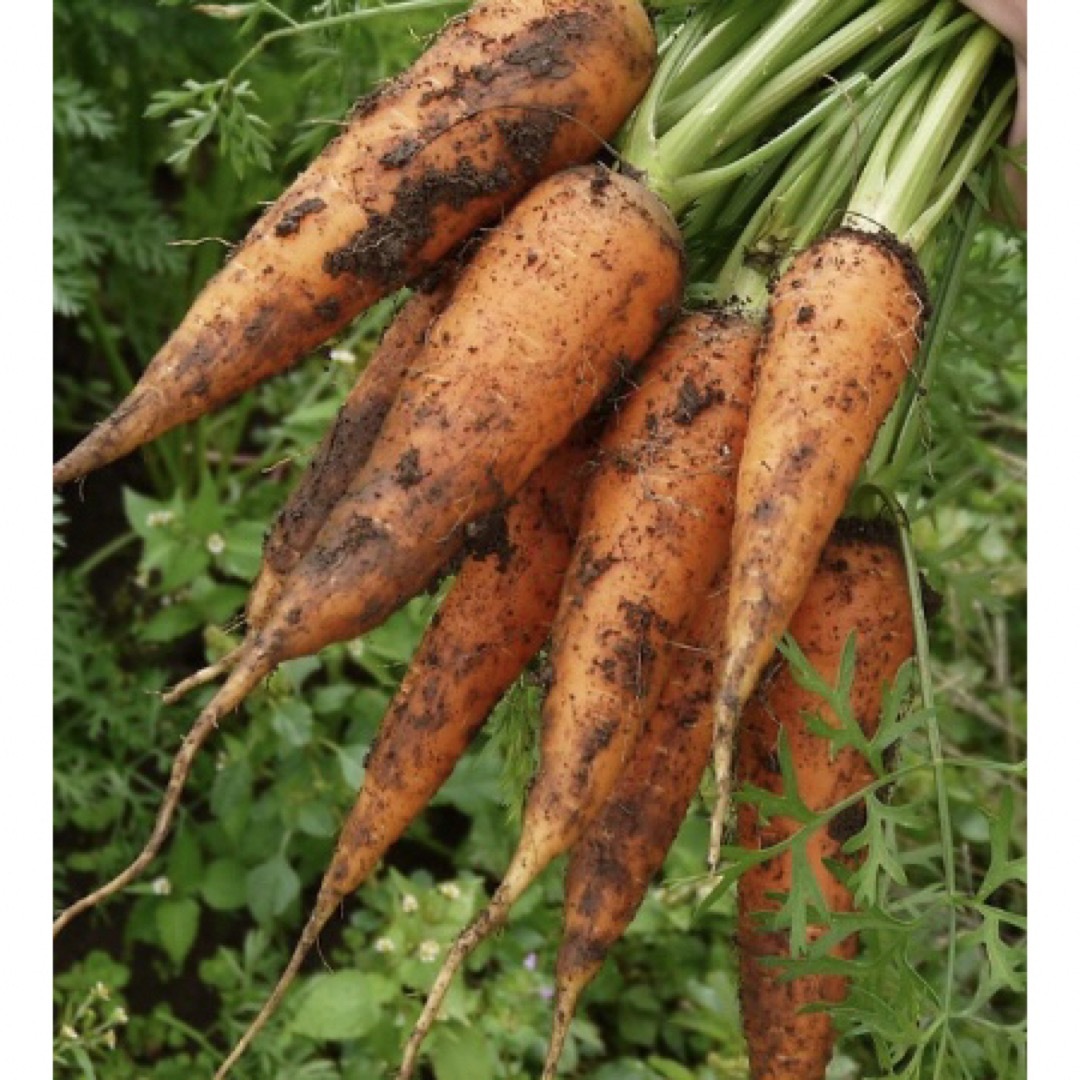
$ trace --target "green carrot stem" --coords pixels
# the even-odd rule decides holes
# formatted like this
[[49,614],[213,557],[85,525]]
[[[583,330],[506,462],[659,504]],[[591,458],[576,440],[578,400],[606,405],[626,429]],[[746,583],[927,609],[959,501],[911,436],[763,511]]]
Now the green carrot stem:
[[1001,40],[997,32],[985,25],[972,33],[936,84],[911,133],[891,147],[887,163],[880,163],[855,192],[848,208],[852,224],[866,229],[868,222],[887,229],[909,244],[909,232],[924,209],[937,183],[949,154]]
[[661,136],[654,133],[649,155],[634,161],[639,144],[631,143],[627,151],[634,164],[646,171],[658,192],[677,213],[685,205],[675,187],[678,180],[701,167],[731,143],[751,131],[757,131],[820,78],[916,13],[929,0],[879,0],[867,11],[853,18],[862,0],[793,0],[720,70],[711,75],[692,108]]
[[860,71],[837,86],[816,105],[801,115],[790,125],[777,135],[753,151],[742,155],[732,162],[685,176],[673,182],[678,199],[687,202],[702,197],[718,185],[725,184],[739,178],[770,160],[787,152],[825,119],[840,108],[850,108],[850,100],[860,94],[869,84],[869,77]]
[[953,155],[942,170],[942,176],[934,200],[919,216],[908,231],[908,243],[916,250],[921,250],[932,232],[952,206],[960,190],[974,171],[979,162],[1004,133],[1010,121],[1015,102],[1017,83],[1012,77],[997,94],[971,138]]
[[823,76],[872,46],[926,4],[928,0],[890,0],[888,4],[878,3],[861,15],[845,23],[840,29],[792,61],[764,87],[756,92],[742,111],[734,130],[738,131],[744,125],[753,129]]
[[750,40],[776,11],[778,1],[745,0],[725,8],[726,18],[714,24],[717,15],[707,7],[698,10],[679,36],[690,35],[692,40],[685,42],[678,63],[673,65],[663,87],[658,126],[665,131],[690,112],[707,93],[712,79]]
[[686,50],[683,60],[672,75],[666,96],[671,101],[678,100],[685,92],[695,88],[733,58],[774,14],[780,5],[781,0],[733,0],[722,5],[723,17],[717,22],[715,5],[711,11],[708,5],[699,9],[695,16],[705,20],[706,30],[696,35],[692,48]]

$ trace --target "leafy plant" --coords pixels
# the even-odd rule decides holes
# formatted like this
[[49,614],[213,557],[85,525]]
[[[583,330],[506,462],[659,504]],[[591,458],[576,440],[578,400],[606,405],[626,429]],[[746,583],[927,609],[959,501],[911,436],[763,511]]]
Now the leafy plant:
[[[902,673],[878,734],[866,744],[851,721],[827,736],[860,745],[877,769],[864,827],[850,844],[866,856],[854,878],[859,914],[832,917],[832,932],[791,959],[792,970],[825,969],[829,941],[857,929],[864,946],[850,968],[853,991],[836,1019],[844,1034],[834,1080],[880,1077],[973,1080],[1021,1075],[1024,1067],[1026,504],[1025,240],[989,226],[978,232],[911,459],[898,485],[920,567],[943,602],[928,630],[932,705],[921,699],[914,667]],[[254,207],[325,142],[351,102],[408,61],[457,2],[147,4],[59,0],[54,8],[55,300],[58,334],[56,429],[61,439],[101,417],[174,324],[178,311],[220,263],[224,246],[204,238],[239,236]],[[357,782],[379,718],[438,599],[424,596],[366,638],[287,665],[215,737],[214,757],[199,763],[176,837],[149,880],[92,915],[78,940],[60,940],[57,959],[55,1075],[175,1080],[209,1072],[254,1013],[283,966]],[[199,702],[165,710],[156,692],[230,646],[264,528],[368,354],[395,301],[387,301],[316,358],[155,448],[55,509],[54,619],[56,894],[61,902],[123,867],[149,830],[170,756]],[[515,690],[462,766],[321,943],[330,970],[310,973],[249,1053],[246,1076],[360,1079],[392,1067],[441,953],[503,871],[516,833],[514,813],[530,771],[539,690],[528,682]],[[563,1061],[567,1076],[725,1080],[745,1075],[732,952],[732,897],[702,877],[708,827],[704,803],[694,808],[634,925],[586,996]],[[475,956],[429,1049],[438,1079],[532,1076],[543,1057],[560,896],[558,866],[525,898],[506,933]],[[806,874],[778,918],[797,933],[818,912]],[[787,794],[766,808],[821,823]],[[844,717],[845,687],[816,685]],[[731,849],[727,887],[750,855]]]

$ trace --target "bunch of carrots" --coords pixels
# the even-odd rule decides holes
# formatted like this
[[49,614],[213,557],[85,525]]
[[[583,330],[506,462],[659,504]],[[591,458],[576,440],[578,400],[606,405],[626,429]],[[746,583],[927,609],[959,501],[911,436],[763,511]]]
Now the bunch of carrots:
[[558,954],[554,1028],[544,1076],[553,1078],[577,998],[633,917],[710,765],[715,779],[710,869],[721,873],[732,782],[767,792],[790,779],[815,813],[843,806],[826,830],[740,805],[736,841],[761,855],[740,879],[738,933],[744,1026],[755,1079],[822,1078],[835,1040],[828,1013],[802,1007],[844,997],[842,976],[780,977],[790,941],[775,921],[798,857],[809,863],[828,911],[850,910],[851,894],[841,873],[871,769],[854,748],[839,753],[807,716],[837,722],[776,650],[785,636],[830,685],[846,670],[856,717],[869,735],[923,617],[898,540],[872,495],[905,446],[911,403],[929,380],[919,361],[933,293],[920,258],[1007,122],[1013,86],[998,77],[999,38],[952,0],[735,0],[697,5],[659,51],[648,13],[638,0],[478,0],[435,39],[415,65],[356,106],[341,133],[267,211],[200,295],[126,400],[54,468],[54,484],[70,483],[223,404],[320,346],[381,297],[411,290],[268,534],[238,648],[169,691],[168,702],[220,677],[224,680],[178,750],[152,837],[126,871],[61,912],[55,932],[141,875],[164,847],[195,754],[279,663],[367,633],[451,568],[455,576],[385,716],[310,918],[278,987],[216,1075],[224,1076],[273,1012],[325,926],[435,794],[499,700],[543,647],[552,673],[542,710],[540,763],[527,797],[518,847],[490,903],[453,945],[404,1052],[399,1077],[410,1077],[455,972],[552,860],[568,855],[564,938]]

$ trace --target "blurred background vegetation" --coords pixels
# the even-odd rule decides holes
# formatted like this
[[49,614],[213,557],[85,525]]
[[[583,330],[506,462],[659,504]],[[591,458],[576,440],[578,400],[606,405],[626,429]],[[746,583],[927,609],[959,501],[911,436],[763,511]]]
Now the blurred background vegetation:
[[[832,1080],[893,1076],[1002,1080],[1023,1075],[1025,990],[1024,771],[1026,736],[1026,238],[987,225],[973,247],[941,374],[924,408],[923,454],[900,484],[922,569],[945,602],[932,628],[935,724],[916,724],[895,765],[899,776],[877,824],[892,856],[880,870]],[[56,0],[54,7],[54,239],[55,443],[58,456],[110,410],[256,215],[318,149],[359,94],[405,65],[457,3],[341,23],[362,0],[201,5],[175,0]],[[148,834],[171,759],[200,701],[163,709],[155,694],[233,644],[265,529],[357,374],[395,303],[389,300],[295,370],[57,496],[54,527],[55,893],[57,908],[124,867]],[[423,596],[366,638],[284,666],[223,729],[196,768],[168,851],[143,881],[72,926],[56,945],[54,1074],[58,1077],[182,1079],[209,1074],[271,988],[303,923],[378,722],[437,599]],[[539,690],[524,679],[425,815],[323,937],[318,960],[238,1068],[238,1077],[365,1078],[389,1074],[444,949],[498,880],[512,850]],[[696,805],[639,917],[586,997],[563,1062],[566,1076],[718,1080],[746,1076],[733,971],[731,894],[705,904],[706,805]],[[506,933],[477,953],[429,1044],[431,1073],[440,1080],[535,1076],[547,1037],[561,886],[559,865],[526,897]],[[260,36],[293,20],[326,22],[328,28],[282,37],[224,81]],[[941,731],[944,766],[932,768],[934,730]],[[946,889],[945,863],[955,865],[955,890]]]

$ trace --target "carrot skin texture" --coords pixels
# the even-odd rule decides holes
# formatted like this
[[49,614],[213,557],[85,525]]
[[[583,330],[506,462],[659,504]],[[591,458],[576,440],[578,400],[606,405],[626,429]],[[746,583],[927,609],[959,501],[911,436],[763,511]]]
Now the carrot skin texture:
[[251,648],[269,653],[277,663],[365,633],[423,588],[460,546],[465,525],[504,504],[622,374],[642,359],[673,316],[683,283],[683,254],[678,230],[663,204],[637,182],[597,166],[567,170],[537,185],[487,237],[461,275],[452,302],[431,325],[424,349],[410,368],[368,460],[329,515],[311,549],[293,571],[270,620],[253,638]]
[[[914,630],[905,570],[900,552],[889,537],[844,520],[831,537],[789,630],[815,669],[834,685],[848,635],[855,632],[856,665],[851,697],[855,717],[869,736],[878,726],[884,690],[914,650]],[[846,995],[846,979],[839,975],[813,975],[782,981],[779,968],[761,963],[764,958],[790,956],[787,933],[762,929],[759,913],[776,911],[791,886],[792,862],[790,850],[745,871],[738,882],[738,945],[743,1026],[748,1046],[752,1080],[823,1080],[836,1036],[828,1012],[799,1013],[810,1002],[841,1002]],[[812,811],[825,811],[876,779],[868,762],[853,747],[844,747],[831,757],[831,742],[807,728],[806,715],[817,713],[830,725],[837,720],[818,697],[798,685],[787,664],[766,677],[744,711],[738,735],[738,780],[779,794],[784,789],[775,754],[781,729],[787,737],[801,798]],[[855,859],[841,848],[866,820],[859,804],[814,833],[808,847],[809,862],[830,911],[848,912],[854,909],[851,894],[826,867],[829,861],[855,868]],[[737,812],[738,842],[746,848],[764,848],[785,840],[801,828],[798,822],[777,815],[763,823],[754,805],[742,803]],[[833,955],[853,959],[858,945],[854,934],[840,943]],[[822,929],[810,927],[811,937]]]
[[[757,371],[756,386],[738,482],[731,557],[730,606],[716,700],[717,722],[729,726],[754,688],[799,603],[830,532],[840,516],[879,427],[894,402],[918,348],[927,307],[925,284],[910,252],[883,235],[842,228],[801,252],[773,289]],[[714,820],[711,860],[715,863],[726,804],[722,796]],[[718,779],[729,774],[731,750],[718,742],[715,763]]]
[[467,559],[414,653],[408,671],[386,713],[365,764],[365,779],[344,825],[314,907],[286,969],[257,1016],[218,1071],[215,1080],[227,1074],[277,1008],[321,932],[344,899],[368,878],[384,855],[443,784],[496,703],[525,668],[549,634],[579,518],[590,441],[577,436],[555,451],[530,479],[506,512],[506,544],[500,551]]
[[366,763],[365,780],[332,858],[319,904],[328,913],[361,884],[390,846],[442,785],[493,708],[548,638],[576,533],[587,466],[588,444],[583,440],[569,441],[538,468],[506,512],[506,547],[482,558],[468,558],[417,648],[406,677],[387,712]]
[[677,653],[663,694],[645,723],[630,760],[608,800],[571,851],[566,875],[563,933],[555,968],[556,988],[552,1036],[542,1080],[554,1080],[562,1050],[580,995],[601,969],[610,949],[625,933],[645,897],[650,882],[660,870],[707,767],[713,740],[711,709],[716,657],[726,614],[726,583],[721,583],[703,599],[689,634]]
[[665,682],[673,657],[672,642],[680,639],[717,571],[733,511],[733,483],[746,425],[754,335],[722,315],[699,313],[682,318],[656,349],[639,387],[605,432],[598,469],[587,493],[581,528],[553,632],[551,656],[554,679],[543,708],[540,767],[524,811],[521,846],[537,854],[550,845],[550,858],[570,848],[610,793]]
[[248,600],[246,619],[248,626],[258,628],[266,622],[288,575],[311,546],[326,517],[370,455],[385,418],[403,382],[407,369],[422,349],[432,320],[442,311],[451,297],[456,276],[451,270],[426,291],[417,291],[408,299],[389,326],[303,474],[279,512],[263,545],[262,563]]
[[727,535],[733,508],[733,481],[749,403],[752,344],[733,332],[722,315],[701,315],[682,318],[651,353],[638,387],[604,432],[595,474],[586,493],[580,529],[553,628],[549,658],[553,678],[541,716],[540,763],[525,805],[519,843],[503,879],[484,912],[458,937],[437,977],[404,1054],[399,1078],[411,1077],[420,1047],[457,968],[474,947],[505,921],[513,904],[549,863],[575,844],[610,794],[662,689],[672,661],[673,645],[685,633],[699,602],[714,580],[722,552],[716,537]]
[[[566,875],[563,936],[556,962],[556,997],[552,1037],[543,1080],[554,1080],[561,1051],[579,996],[601,968],[610,949],[628,928],[645,896],[650,881],[660,869],[705,771],[713,741],[711,706],[717,656],[723,636],[727,607],[727,570],[735,476],[742,439],[730,443],[731,490],[725,500],[729,515],[715,536],[721,570],[712,589],[701,599],[686,639],[676,651],[668,680],[654,710],[647,716],[631,757],[611,794],[571,852]],[[753,323],[733,319],[724,329],[730,337],[724,352],[736,356],[733,366],[748,372],[761,335]]]
[[355,106],[345,129],[270,207],[208,285],[122,404],[53,469],[53,484],[67,483],[119,458],[174,427],[208,413],[314,350],[377,300],[420,277],[480,226],[494,220],[537,181],[567,166],[589,160],[632,110],[654,72],[656,45],[648,17],[638,0],[480,0],[465,16],[451,21],[413,67]]

